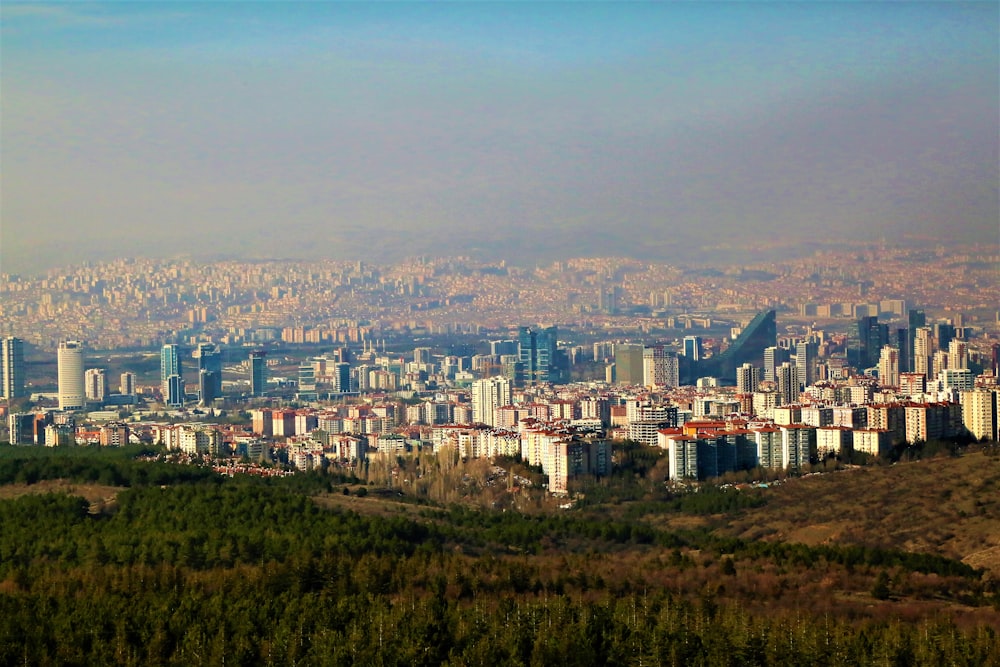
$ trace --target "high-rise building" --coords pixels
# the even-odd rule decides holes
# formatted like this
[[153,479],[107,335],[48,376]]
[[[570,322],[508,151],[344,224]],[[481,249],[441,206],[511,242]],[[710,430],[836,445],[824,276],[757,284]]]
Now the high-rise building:
[[894,347],[887,345],[881,349],[879,364],[878,368],[879,372],[879,382],[882,387],[898,387],[900,382],[899,357],[899,351]]
[[877,366],[881,348],[889,342],[888,329],[887,325],[879,323],[877,316],[865,316],[852,323],[849,328],[847,357],[848,365],[860,371]]
[[679,367],[676,355],[665,350],[664,346],[644,347],[643,354],[643,384],[647,387],[653,388],[658,387],[676,387],[679,383]]
[[642,384],[644,380],[643,367],[643,346],[638,344],[616,343],[614,349],[615,381],[622,384]]
[[161,349],[161,391],[164,403],[171,406],[179,406],[184,404],[184,386],[181,367],[180,350],[178,344],[165,344]]
[[165,400],[169,393],[168,383],[171,376],[179,376],[182,374],[181,369],[180,350],[178,344],[164,344],[161,349],[161,391]]
[[123,372],[120,377],[120,381],[119,390],[122,395],[133,396],[136,394],[136,375],[131,372]]
[[557,328],[553,326],[538,330],[522,326],[519,330],[519,358],[524,367],[524,378],[526,383],[531,384],[542,382],[558,382],[559,378],[557,354]]
[[776,311],[769,310],[758,313],[742,330],[725,351],[710,358],[699,361],[691,361],[685,356],[681,365],[681,383],[690,383],[700,377],[713,377],[735,384],[736,368],[748,362],[760,367],[764,362],[764,352],[766,348],[776,345]]
[[780,405],[789,405],[797,401],[800,393],[800,385],[797,372],[797,367],[789,362],[784,362],[781,366],[777,368],[775,373]]
[[806,386],[812,385],[816,380],[816,361],[818,350],[818,344],[811,342],[801,341],[796,344],[795,363],[797,369],[799,382]]
[[968,345],[966,341],[955,338],[950,341],[948,348],[948,368],[955,370],[968,368]]
[[496,427],[496,412],[498,408],[511,404],[511,382],[507,379],[499,376],[477,380],[472,384],[472,418],[475,423],[485,424]]
[[776,371],[781,365],[789,360],[789,350],[776,346],[772,346],[765,349],[763,355],[764,375],[764,379],[771,382],[776,382]]
[[749,363],[745,363],[737,369],[737,392],[749,394],[756,391],[760,382],[760,369]]
[[25,396],[25,377],[23,351],[23,341],[15,337],[7,337],[0,340],[0,397],[10,399]]
[[201,371],[209,373],[206,377],[209,383],[205,388],[209,390],[206,394],[199,389],[200,400],[204,402],[206,398],[210,401],[222,396],[222,354],[216,345],[209,343],[199,343],[194,351],[193,355],[198,360],[199,382],[199,388],[202,383]]
[[84,409],[85,401],[85,389],[83,359],[83,344],[78,341],[65,341],[60,343],[57,353],[59,406],[61,410],[71,411]]
[[701,336],[686,336],[683,340],[683,354],[691,361],[700,361],[704,355],[703,352],[703,342]]
[[948,350],[951,341],[955,338],[956,330],[954,325],[949,321],[935,323],[933,326],[933,332],[938,348],[942,350]]
[[266,391],[266,352],[260,350],[256,350],[250,353],[249,358],[251,385],[251,396],[263,396]]
[[915,351],[916,329],[926,326],[926,316],[924,310],[912,309],[908,311],[908,353],[907,364],[904,370],[901,366],[901,372],[918,372],[915,367],[915,362],[914,357]]
[[984,388],[961,392],[960,397],[963,424],[973,436],[979,439],[991,440],[995,442],[1000,440],[1000,424],[998,424],[998,400],[1000,400],[1000,390]]
[[[351,368],[349,363],[345,362],[338,362],[333,365],[333,391],[339,393],[347,393],[351,391]],[[367,376],[367,372],[363,375]]]
[[105,369],[87,369],[85,372],[85,394],[88,401],[103,402],[108,392],[108,386]]
[[931,363],[932,357],[935,347],[931,327],[916,327],[913,343],[914,352],[912,357],[913,367],[913,372],[923,374],[929,378],[931,374]]

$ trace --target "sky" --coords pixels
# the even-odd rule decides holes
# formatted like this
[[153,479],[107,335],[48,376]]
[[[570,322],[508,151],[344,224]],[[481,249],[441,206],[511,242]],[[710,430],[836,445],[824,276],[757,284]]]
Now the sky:
[[670,261],[756,245],[891,239],[920,236],[997,245],[1000,232],[1000,62],[1000,3],[982,3],[438,3],[217,2],[4,3],[0,7],[0,271],[28,273],[49,267],[122,256],[159,256],[395,260],[409,256],[462,254],[524,263],[579,256],[627,256]]

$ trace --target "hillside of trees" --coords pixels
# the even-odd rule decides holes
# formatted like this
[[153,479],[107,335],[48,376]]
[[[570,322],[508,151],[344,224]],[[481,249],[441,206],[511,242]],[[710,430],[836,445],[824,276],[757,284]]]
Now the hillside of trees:
[[[662,516],[739,520],[747,513],[765,511],[759,500],[737,501],[723,489],[665,502],[659,515],[653,498],[609,509],[598,505],[563,512],[526,514],[475,509],[466,505],[402,504],[398,495],[373,492],[358,498],[358,485],[335,483],[316,474],[271,480],[214,477],[197,467],[135,461],[136,450],[52,452],[11,448],[0,451],[0,479],[27,489],[47,479],[116,482],[116,502],[97,508],[73,494],[24,493],[0,502],[0,664],[256,665],[260,664],[539,665],[557,664],[772,665],[828,664],[983,665],[1000,661],[1000,588],[988,574],[952,557],[874,545],[793,542],[727,535],[705,524],[678,529],[664,524]],[[354,510],[322,501],[342,497],[346,488]]]

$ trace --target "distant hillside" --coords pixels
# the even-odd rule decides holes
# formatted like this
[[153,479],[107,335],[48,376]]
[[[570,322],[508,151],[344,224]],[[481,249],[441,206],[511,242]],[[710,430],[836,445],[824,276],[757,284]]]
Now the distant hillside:
[[1000,455],[993,449],[969,453],[957,458],[938,458],[883,467],[868,467],[792,480],[767,492],[767,504],[730,516],[718,532],[744,538],[811,544],[850,544],[931,553],[959,559],[974,567],[988,570],[994,578],[1000,577]]

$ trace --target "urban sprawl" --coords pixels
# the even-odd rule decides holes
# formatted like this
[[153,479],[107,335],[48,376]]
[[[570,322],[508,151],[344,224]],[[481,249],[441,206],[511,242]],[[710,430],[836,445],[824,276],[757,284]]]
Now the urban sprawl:
[[210,462],[223,473],[289,474],[295,470],[380,466],[389,482],[408,456],[433,454],[454,460],[516,458],[543,471],[550,494],[566,494],[574,477],[608,475],[614,460],[611,442],[629,440],[668,451],[669,480],[707,479],[754,468],[802,471],[829,458],[880,457],[901,444],[956,439],[998,440],[998,365],[997,258],[976,248],[904,247],[859,244],[791,260],[738,266],[687,267],[616,258],[575,259],[532,268],[461,258],[417,258],[391,266],[365,262],[121,260],[53,271],[39,277],[1,276],[0,387],[9,443],[23,445],[151,444]]

